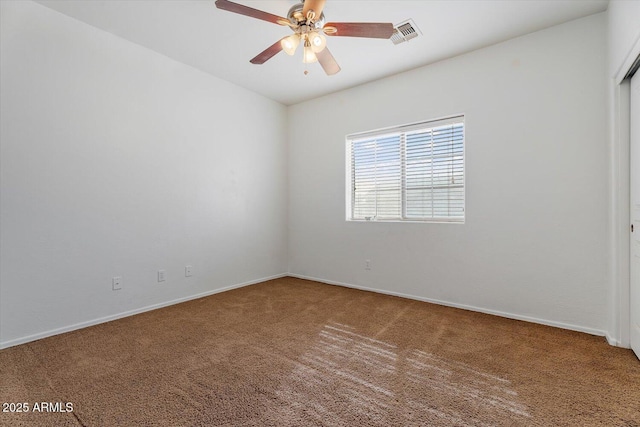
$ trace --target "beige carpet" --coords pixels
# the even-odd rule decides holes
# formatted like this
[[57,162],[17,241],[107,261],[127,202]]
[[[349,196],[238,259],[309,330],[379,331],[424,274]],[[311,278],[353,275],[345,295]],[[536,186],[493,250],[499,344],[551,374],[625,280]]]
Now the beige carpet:
[[20,414],[0,413],[0,425],[18,426],[489,426],[640,426],[640,362],[631,351],[608,346],[604,338],[425,303],[290,278],[255,285],[0,351],[0,402],[71,402],[74,412],[60,413],[33,412]]

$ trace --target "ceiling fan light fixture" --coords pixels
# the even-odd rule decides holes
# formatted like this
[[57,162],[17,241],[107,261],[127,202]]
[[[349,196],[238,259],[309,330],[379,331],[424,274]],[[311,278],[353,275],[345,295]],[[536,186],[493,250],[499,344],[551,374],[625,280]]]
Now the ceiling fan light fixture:
[[313,63],[318,61],[317,57],[315,53],[312,48],[311,43],[306,39],[304,44],[303,63]]
[[297,48],[300,42],[300,35],[298,34],[294,34],[290,36],[285,38],[281,41],[281,45],[283,49],[287,54],[291,56],[294,55]]
[[326,46],[326,37],[323,35],[317,32],[313,32],[308,36],[313,52],[318,53],[322,51]]
[[215,6],[219,9],[276,24],[289,27],[294,33],[277,41],[249,61],[253,64],[263,64],[283,50],[289,55],[294,55],[298,45],[303,42],[303,60],[304,64],[316,62],[320,64],[327,75],[333,75],[340,71],[340,67],[326,45],[326,36],[371,38],[390,39],[394,34],[394,27],[392,23],[369,22],[333,22],[325,25],[324,7],[327,0],[301,0],[290,8],[286,18],[228,0],[215,0]]

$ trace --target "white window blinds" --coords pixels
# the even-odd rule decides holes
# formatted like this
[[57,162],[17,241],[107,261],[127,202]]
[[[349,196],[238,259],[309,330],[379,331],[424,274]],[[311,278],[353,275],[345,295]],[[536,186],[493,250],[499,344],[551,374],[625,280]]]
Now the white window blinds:
[[394,128],[351,135],[347,137],[348,184],[349,192],[347,196],[348,220],[372,220],[443,221],[464,222],[464,117],[460,116],[447,119],[420,123]]

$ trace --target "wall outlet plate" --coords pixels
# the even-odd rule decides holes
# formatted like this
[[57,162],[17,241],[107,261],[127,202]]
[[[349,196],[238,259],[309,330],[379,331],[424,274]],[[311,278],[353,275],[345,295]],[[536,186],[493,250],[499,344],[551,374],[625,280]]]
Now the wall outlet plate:
[[158,273],[157,278],[158,282],[164,282],[166,279],[166,274],[165,270],[158,270]]
[[193,274],[193,267],[191,265],[187,265],[185,268],[185,277],[191,277]]
[[112,278],[112,290],[116,291],[117,290],[121,290],[122,288],[122,278],[119,276],[117,276]]

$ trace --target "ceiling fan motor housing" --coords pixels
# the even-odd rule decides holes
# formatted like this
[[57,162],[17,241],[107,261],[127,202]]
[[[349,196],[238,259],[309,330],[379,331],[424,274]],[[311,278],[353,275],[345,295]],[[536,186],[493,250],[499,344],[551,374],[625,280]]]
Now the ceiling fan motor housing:
[[291,7],[288,12],[287,17],[291,24],[296,25],[306,24],[314,29],[322,29],[325,22],[325,17],[323,12],[320,17],[310,22],[306,22],[307,18],[303,14],[304,2]]

